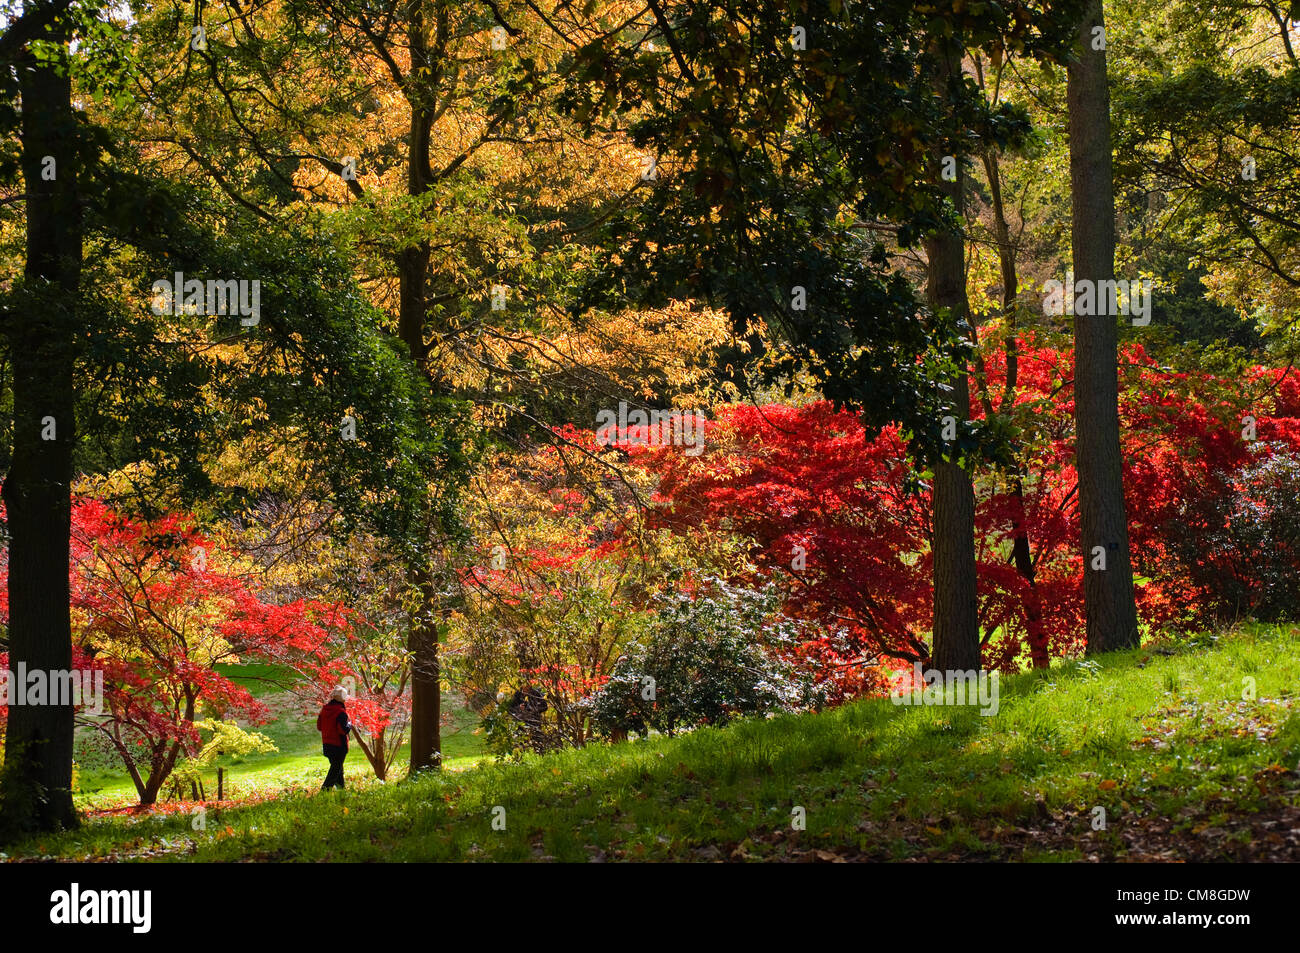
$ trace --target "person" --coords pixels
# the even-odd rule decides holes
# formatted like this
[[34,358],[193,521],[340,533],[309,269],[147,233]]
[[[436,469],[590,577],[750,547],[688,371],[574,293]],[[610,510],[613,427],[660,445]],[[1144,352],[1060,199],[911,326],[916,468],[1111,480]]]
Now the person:
[[330,694],[329,699],[317,717],[317,727],[321,734],[324,757],[328,759],[330,767],[321,790],[325,790],[333,787],[344,788],[343,766],[348,750],[347,734],[355,728],[349,721],[345,704],[348,692],[342,687],[336,687]]

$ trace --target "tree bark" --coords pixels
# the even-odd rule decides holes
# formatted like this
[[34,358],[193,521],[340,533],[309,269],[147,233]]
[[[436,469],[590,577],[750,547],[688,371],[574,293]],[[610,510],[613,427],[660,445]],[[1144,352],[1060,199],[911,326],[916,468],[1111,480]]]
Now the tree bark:
[[[410,774],[441,766],[441,695],[438,614],[439,600],[428,561],[428,538],[434,527],[427,527],[424,550],[407,569],[407,582],[417,594],[419,602],[408,634],[408,650],[412,658],[411,687],[412,692]],[[403,251],[399,260],[399,334],[406,345],[413,361],[420,365],[425,357],[425,343],[426,286],[429,251],[426,242]],[[412,165],[410,185],[414,195],[428,187],[415,166],[421,150],[414,149],[410,158]],[[412,136],[418,132],[419,120],[412,118]]]
[[408,645],[412,660],[411,688],[412,696],[410,775],[422,770],[441,767],[441,710],[438,607],[437,594],[428,570],[419,570],[412,579],[420,595],[420,609],[412,625]]
[[[428,539],[435,527],[429,526],[419,564],[408,566],[408,580],[418,595],[419,604],[408,635],[408,647],[412,661],[411,684],[412,696],[410,774],[441,766],[441,694],[438,615],[439,601],[429,562]],[[405,94],[410,106],[407,165],[409,194],[418,197],[430,188],[430,138],[434,115],[429,83],[425,78],[436,64],[432,64],[422,6],[413,0],[405,6],[406,30],[411,62]],[[427,241],[404,250],[399,257],[399,334],[417,365],[422,365],[426,359],[427,285],[430,253]]]
[[[932,665],[941,670],[977,670],[982,666],[977,611],[977,579],[974,540],[975,497],[970,475],[957,461],[941,460],[935,464],[932,494],[933,518],[932,542],[933,626]],[[926,242],[927,264],[927,300],[932,311],[947,310],[960,319],[968,316],[963,234],[958,230],[934,233]],[[961,422],[969,417],[969,379],[964,371],[950,382],[953,404],[950,412]],[[955,182],[938,181],[938,185],[947,193],[961,219],[964,178],[959,167]],[[940,94],[945,96],[948,79],[956,69],[947,57],[937,84]]]
[[[23,661],[29,670],[68,671],[72,666],[68,571],[75,404],[74,368],[82,246],[81,214],[77,196],[77,121],[72,109],[70,78],[54,63],[21,57],[18,66],[22,112],[22,164],[26,193],[26,231],[25,298],[6,323],[13,368],[14,442],[12,464],[2,487],[9,533],[9,649],[11,670]],[[9,711],[1,808],[6,828],[15,831],[49,831],[77,825],[71,790],[74,724],[72,705],[12,705]],[[66,44],[68,31],[57,24],[45,38]],[[46,157],[53,158],[53,180],[42,177],[50,168]]]
[[[1117,361],[1118,332],[1116,315],[1074,315],[1076,464],[1078,474],[1087,648],[1089,654],[1138,645],[1139,641],[1122,477],[1122,461],[1119,435]],[[1115,230],[1109,104],[1105,50],[1094,49],[1094,27],[1104,26],[1102,1],[1092,0],[1079,31],[1083,49],[1067,70],[1072,206],[1072,254],[1076,281],[1098,282],[1114,278]],[[1104,569],[1094,567],[1096,546],[1104,551]]]

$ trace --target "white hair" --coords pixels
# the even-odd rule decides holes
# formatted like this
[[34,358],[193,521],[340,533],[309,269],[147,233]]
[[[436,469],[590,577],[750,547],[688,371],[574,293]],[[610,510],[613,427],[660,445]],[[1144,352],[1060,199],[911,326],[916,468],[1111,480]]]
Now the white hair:
[[344,687],[340,686],[335,688],[330,692],[329,699],[332,701],[345,701],[348,695],[347,691]]

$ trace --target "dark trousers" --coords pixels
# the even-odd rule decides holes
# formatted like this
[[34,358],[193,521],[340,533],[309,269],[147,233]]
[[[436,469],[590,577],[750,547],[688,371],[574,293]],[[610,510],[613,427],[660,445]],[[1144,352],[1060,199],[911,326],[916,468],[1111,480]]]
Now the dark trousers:
[[333,787],[344,788],[343,764],[348,750],[346,746],[322,745],[324,756],[329,760],[330,768],[321,790]]

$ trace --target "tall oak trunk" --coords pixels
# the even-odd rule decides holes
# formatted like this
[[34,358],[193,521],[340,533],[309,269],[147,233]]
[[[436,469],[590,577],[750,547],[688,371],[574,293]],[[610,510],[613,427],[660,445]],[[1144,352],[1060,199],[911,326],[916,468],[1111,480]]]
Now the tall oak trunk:
[[[1083,556],[1087,651],[1093,653],[1138,645],[1139,641],[1122,476],[1122,462],[1119,435],[1117,361],[1118,332],[1116,315],[1074,315],[1076,461]],[[1109,103],[1104,35],[1096,30],[1104,26],[1102,0],[1092,0],[1081,26],[1082,51],[1068,68],[1068,96],[1072,208],[1072,254],[1076,281],[1102,282],[1114,278],[1115,229]]]

